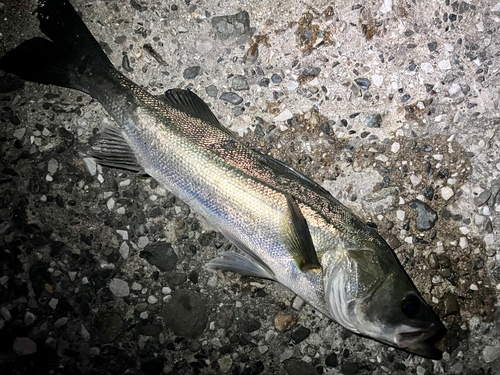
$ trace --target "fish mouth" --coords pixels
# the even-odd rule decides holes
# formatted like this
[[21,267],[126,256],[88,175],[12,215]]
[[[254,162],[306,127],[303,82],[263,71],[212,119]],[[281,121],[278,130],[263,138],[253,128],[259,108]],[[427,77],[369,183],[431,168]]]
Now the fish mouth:
[[446,333],[446,329],[440,321],[439,324],[433,323],[426,329],[404,326],[399,329],[397,335],[397,346],[405,351],[435,360],[440,360],[442,357],[442,351],[434,346]]

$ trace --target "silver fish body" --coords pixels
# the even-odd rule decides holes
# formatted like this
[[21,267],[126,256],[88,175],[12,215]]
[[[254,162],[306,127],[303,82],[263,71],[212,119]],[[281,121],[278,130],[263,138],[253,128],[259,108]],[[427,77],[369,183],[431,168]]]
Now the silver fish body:
[[[95,148],[95,155],[108,165],[143,170],[201,214],[242,250],[244,254],[226,253],[209,263],[211,268],[233,271],[278,281],[327,316],[355,332],[420,355],[439,358],[441,353],[425,341],[443,327],[440,320],[420,296],[389,247],[378,234],[319,185],[283,163],[249,148],[219,123],[206,104],[193,93],[182,90],[172,90],[161,100],[142,89],[115,69],[67,0],[40,0],[38,11],[41,29],[52,41],[39,38],[28,40],[0,59],[0,68],[31,81],[69,87],[88,93],[100,102],[117,123],[115,127],[104,129],[102,138]],[[46,60],[30,63],[33,49],[46,52]]]

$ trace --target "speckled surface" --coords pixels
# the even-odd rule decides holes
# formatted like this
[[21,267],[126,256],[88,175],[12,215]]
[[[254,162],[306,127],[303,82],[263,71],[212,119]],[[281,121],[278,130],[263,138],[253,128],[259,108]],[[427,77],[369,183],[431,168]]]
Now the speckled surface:
[[[150,178],[98,166],[87,155],[103,123],[113,122],[96,101],[76,91],[19,82],[0,73],[0,174],[0,372],[15,374],[140,374],[362,374],[366,373],[435,374],[492,374],[500,372],[500,318],[497,312],[500,280],[499,224],[500,202],[500,100],[500,3],[493,1],[377,1],[358,5],[345,1],[284,2],[218,1],[76,1],[72,2],[116,66],[130,78],[158,96],[172,87],[189,88],[209,103],[217,117],[253,147],[274,156],[311,176],[367,221],[372,222],[387,239],[426,300],[434,306],[449,330],[439,346],[446,351],[442,362],[423,359],[353,335],[294,298],[294,294],[271,282],[208,270],[203,265],[231,245],[204,220]],[[34,2],[22,0],[0,2],[0,55],[27,38],[39,35]]]

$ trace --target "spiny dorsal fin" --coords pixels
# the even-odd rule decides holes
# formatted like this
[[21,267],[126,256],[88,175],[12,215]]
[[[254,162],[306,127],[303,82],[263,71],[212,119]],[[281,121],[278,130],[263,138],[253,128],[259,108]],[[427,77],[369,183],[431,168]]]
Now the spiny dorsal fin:
[[221,124],[205,102],[192,91],[175,88],[166,91],[164,95],[157,97],[162,101],[171,106],[192,116],[208,123],[214,126],[228,134],[234,137],[233,133],[223,126]]
[[91,155],[96,158],[101,165],[113,168],[123,169],[138,173],[144,173],[143,168],[138,163],[134,153],[122,135],[121,131],[118,127],[110,125],[104,125],[100,137],[95,145],[91,148]]
[[309,270],[320,270],[321,266],[317,255],[307,223],[293,197],[289,194],[286,195],[288,209],[283,222],[283,236],[285,239],[285,247],[294,259],[301,271],[306,272]]

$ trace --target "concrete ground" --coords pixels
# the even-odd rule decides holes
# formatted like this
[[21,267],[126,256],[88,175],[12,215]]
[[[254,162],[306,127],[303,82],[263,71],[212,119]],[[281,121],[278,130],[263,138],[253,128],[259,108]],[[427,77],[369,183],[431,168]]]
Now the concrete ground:
[[[22,82],[0,72],[0,373],[5,374],[366,374],[500,374],[500,320],[497,297],[500,290],[500,150],[500,4],[496,1],[300,1],[106,1],[74,0],[75,7],[119,71],[158,96],[168,88],[189,88],[208,102],[217,118],[254,148],[271,155],[306,173],[369,223],[373,224],[390,244],[421,293],[441,317],[449,332],[438,345],[445,352],[442,361],[427,360],[354,335],[332,322],[275,283],[206,269],[205,263],[232,245],[201,217],[150,178],[98,166],[88,153],[102,125],[113,121],[96,101],[80,92]],[[32,0],[0,1],[0,56],[29,37],[41,36],[34,11],[37,4]]]

